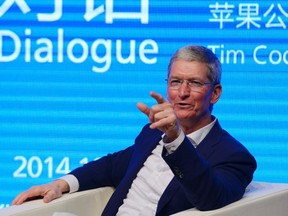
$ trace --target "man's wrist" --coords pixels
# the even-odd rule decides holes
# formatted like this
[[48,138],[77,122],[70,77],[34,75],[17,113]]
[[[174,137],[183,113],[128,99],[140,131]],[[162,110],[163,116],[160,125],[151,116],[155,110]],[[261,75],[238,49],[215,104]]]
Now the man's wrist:
[[168,132],[167,134],[166,132],[163,138],[163,142],[166,143],[170,143],[177,139],[180,135],[181,133],[181,129],[178,130],[178,131],[172,134],[171,132],[168,136]]
[[79,184],[78,180],[75,176],[71,174],[67,174],[67,175],[61,177],[57,180],[62,180],[66,182],[68,184],[68,188],[69,188],[67,192],[71,193],[75,192],[79,190]]
[[176,139],[171,142],[169,142],[169,139],[165,139],[166,135],[163,136],[161,141],[166,149],[168,153],[168,154],[172,154],[180,145],[183,141],[185,137],[185,135],[181,129],[179,136]]
[[62,193],[66,193],[70,191],[70,187],[68,183],[69,182],[64,181],[66,180],[60,179],[55,179],[57,180],[53,181],[53,184],[60,189]]

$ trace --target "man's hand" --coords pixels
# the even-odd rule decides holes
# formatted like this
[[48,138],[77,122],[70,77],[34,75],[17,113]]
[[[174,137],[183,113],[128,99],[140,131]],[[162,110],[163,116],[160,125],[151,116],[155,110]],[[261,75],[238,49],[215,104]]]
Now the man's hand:
[[40,197],[43,197],[43,202],[47,203],[57,198],[61,197],[63,192],[68,192],[69,190],[69,186],[67,182],[63,180],[57,180],[50,183],[37,186],[34,186],[29,189],[28,190],[21,193],[12,201],[12,205],[19,205],[26,201]]
[[150,108],[146,105],[140,102],[138,103],[137,104],[138,109],[142,112],[148,116],[150,123],[151,123],[150,128],[154,129],[158,128],[160,130],[164,132],[170,142],[174,141],[180,134],[180,130],[172,105],[163,98],[160,94],[153,92],[149,93],[157,102],[158,103]]

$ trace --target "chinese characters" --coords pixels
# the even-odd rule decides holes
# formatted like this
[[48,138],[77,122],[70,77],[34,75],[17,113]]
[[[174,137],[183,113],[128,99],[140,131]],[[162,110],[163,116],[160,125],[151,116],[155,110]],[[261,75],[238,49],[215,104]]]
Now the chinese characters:
[[[88,22],[94,18],[105,12],[105,24],[112,24],[115,20],[119,19],[123,19],[134,20],[132,19],[140,20],[141,24],[148,24],[149,20],[149,0],[140,0],[140,12],[114,12],[114,0],[105,0],[105,5],[103,4],[95,8],[94,0],[86,0],[85,7],[85,14],[83,15],[84,19]],[[60,20],[63,14],[63,0],[54,0],[54,8],[52,13],[37,13],[37,18],[39,22],[52,22]],[[25,0],[5,0],[3,4],[0,7],[0,18],[15,4],[20,10],[24,14],[31,12],[31,9]]]
[[[236,28],[244,28],[251,29],[252,27],[259,28],[265,27],[266,28],[279,28],[286,29],[287,27],[285,21],[288,21],[288,14],[280,3],[276,4],[272,3],[266,11],[262,12],[260,11],[260,7],[259,3],[240,3],[238,6],[238,14],[236,14],[236,6],[227,2],[223,4],[217,3],[209,5],[210,11],[213,17],[209,19],[209,22],[214,22],[219,24],[219,28],[223,29],[225,23],[236,23]],[[265,25],[261,25],[261,21],[265,23]],[[235,18],[232,16],[235,15]]]

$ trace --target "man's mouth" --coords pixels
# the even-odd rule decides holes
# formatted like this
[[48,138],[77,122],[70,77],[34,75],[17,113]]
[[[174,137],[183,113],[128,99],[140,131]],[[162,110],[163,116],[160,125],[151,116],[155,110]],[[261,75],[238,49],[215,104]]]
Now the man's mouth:
[[190,104],[186,103],[182,102],[184,103],[176,103],[176,106],[180,108],[186,108],[192,106]]

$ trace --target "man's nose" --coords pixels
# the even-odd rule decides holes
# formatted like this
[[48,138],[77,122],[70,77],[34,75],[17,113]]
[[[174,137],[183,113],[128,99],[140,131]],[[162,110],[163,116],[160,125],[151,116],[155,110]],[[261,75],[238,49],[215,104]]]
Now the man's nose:
[[179,91],[179,95],[182,97],[185,96],[189,96],[190,95],[190,91],[191,91],[189,86],[187,82],[183,82],[178,90]]

